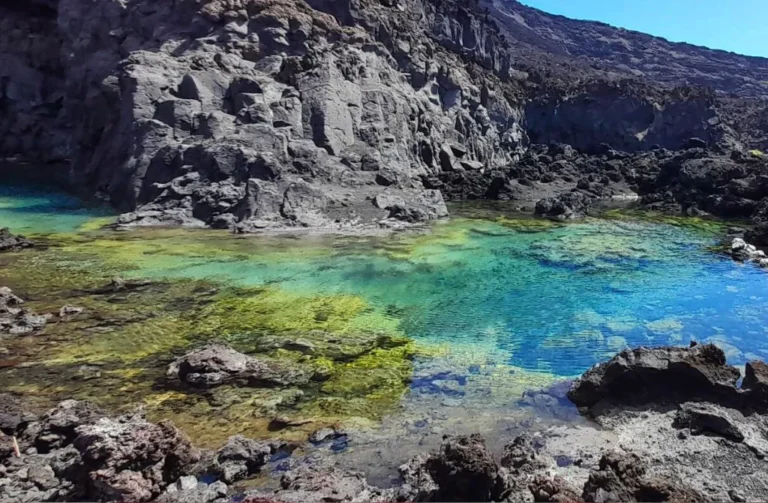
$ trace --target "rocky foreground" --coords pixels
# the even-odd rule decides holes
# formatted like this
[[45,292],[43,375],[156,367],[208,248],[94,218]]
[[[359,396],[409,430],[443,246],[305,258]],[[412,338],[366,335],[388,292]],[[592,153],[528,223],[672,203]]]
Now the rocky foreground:
[[[150,423],[138,413],[113,418],[88,403],[69,400],[39,416],[26,412],[23,397],[1,394],[0,431],[0,501],[50,501],[59,500],[224,502],[234,499],[253,502],[480,501],[746,501],[768,499],[768,421],[768,364],[750,361],[740,387],[738,369],[725,364],[725,354],[713,345],[694,345],[689,348],[640,348],[624,351],[607,362],[593,368],[572,384],[567,394],[583,413],[594,419],[595,424],[563,424],[540,431],[531,430],[509,442],[497,459],[480,435],[446,438],[439,451],[420,455],[400,467],[400,484],[387,489],[370,486],[363,473],[338,470],[331,458],[290,464],[291,468],[280,476],[276,489],[246,489],[237,482],[272,471],[270,460],[286,458],[299,446],[234,436],[218,451],[197,450],[171,422]],[[168,371],[191,385],[215,385],[223,379],[252,379],[255,374],[275,374],[229,352],[223,360],[211,354],[224,349],[211,345],[172,364]],[[318,430],[309,440],[320,443],[336,432]],[[560,393],[555,389],[541,393]]]

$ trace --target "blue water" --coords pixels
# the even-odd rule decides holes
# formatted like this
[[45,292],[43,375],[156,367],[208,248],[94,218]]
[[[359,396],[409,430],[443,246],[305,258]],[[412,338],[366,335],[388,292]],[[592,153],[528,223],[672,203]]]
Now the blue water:
[[[92,239],[125,267],[125,275],[152,278],[208,278],[229,285],[280,287],[281,291],[297,295],[296,310],[302,309],[302,296],[352,294],[370,305],[359,325],[375,329],[377,323],[392,327],[422,343],[443,348],[439,358],[446,364],[433,369],[431,365],[414,377],[414,386],[427,385],[444,371],[474,380],[483,375],[491,387],[497,378],[521,372],[559,377],[576,375],[628,346],[673,344],[686,345],[692,340],[716,342],[735,365],[768,355],[768,275],[757,267],[739,264],[712,249],[722,237],[715,232],[639,218],[593,219],[561,226],[532,225],[529,219],[496,211],[479,218],[477,210],[424,231],[366,238],[274,236],[236,236],[221,232],[166,231],[102,232]],[[20,232],[76,232],[95,215],[68,196],[0,189],[0,223]],[[93,243],[71,253],[78,261],[96,247]],[[466,385],[455,380],[458,392]],[[461,205],[453,213],[463,215]]]

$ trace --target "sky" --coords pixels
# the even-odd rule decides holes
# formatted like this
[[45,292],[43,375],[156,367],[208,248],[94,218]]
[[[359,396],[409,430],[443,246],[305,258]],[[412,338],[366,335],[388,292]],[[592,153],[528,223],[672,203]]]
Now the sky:
[[754,56],[768,57],[768,0],[519,0],[524,4],[551,13],[578,19],[601,21],[612,25],[663,37],[674,42],[684,42]]

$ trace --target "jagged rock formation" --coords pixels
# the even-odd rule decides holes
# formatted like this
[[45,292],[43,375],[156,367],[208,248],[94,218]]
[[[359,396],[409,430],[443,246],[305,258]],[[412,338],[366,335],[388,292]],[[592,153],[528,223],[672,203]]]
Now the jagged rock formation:
[[[671,89],[653,82],[662,79],[641,59],[647,74],[643,80],[627,72],[571,71],[567,80],[557,71],[560,53],[600,56],[604,51],[589,44],[591,31],[611,31],[608,27],[524,13],[512,23],[503,9],[522,9],[517,3],[488,5],[440,0],[361,0],[338,2],[315,0],[212,0],[146,4],[137,0],[50,0],[26,6],[16,1],[1,7],[0,62],[1,156],[39,164],[60,164],[74,186],[105,194],[124,214],[122,225],[205,225],[246,231],[289,226],[337,229],[355,225],[397,226],[446,216],[443,197],[535,199],[592,184],[605,186],[590,197],[639,189],[634,179],[659,167],[643,153],[655,146],[676,150],[686,147],[693,136],[723,152],[758,147],[764,139],[765,111],[753,102],[725,101],[714,92],[692,88]],[[765,61],[755,58],[728,58],[717,52],[693,51],[687,64],[711,70],[712,79],[726,72],[734,78],[722,85],[745,96],[756,96]],[[568,42],[556,51],[543,34],[567,23]],[[559,143],[561,163],[533,144]],[[646,40],[634,34],[625,53],[632,54]],[[646,51],[673,50],[655,39]],[[568,162],[570,146],[583,152]]]

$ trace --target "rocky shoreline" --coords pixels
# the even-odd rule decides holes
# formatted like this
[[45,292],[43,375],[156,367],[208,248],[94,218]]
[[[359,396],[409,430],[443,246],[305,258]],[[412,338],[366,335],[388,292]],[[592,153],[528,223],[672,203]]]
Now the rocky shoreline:
[[[419,455],[399,468],[400,480],[394,487],[380,488],[368,484],[364,473],[336,468],[331,455],[301,460],[301,443],[270,442],[235,436],[217,451],[198,449],[168,420],[150,424],[139,412],[113,417],[87,403],[69,400],[38,416],[25,409],[23,396],[0,394],[3,411],[0,415],[0,501],[54,501],[58,500],[223,502],[232,500],[256,502],[475,501],[750,501],[768,498],[768,441],[766,437],[768,402],[768,365],[758,361],[748,363],[742,384],[740,371],[726,364],[724,353],[715,346],[692,344],[690,348],[672,347],[626,349],[606,363],[599,364],[571,384],[566,395],[593,423],[564,423],[541,430],[531,429],[505,446],[500,457],[494,456],[481,436],[447,437],[438,451]],[[214,353],[225,351],[216,346],[192,353],[169,368],[185,378],[195,385],[220,382],[221,372],[233,373]],[[318,444],[341,435],[354,437],[355,431],[317,430],[307,441]],[[208,372],[183,373],[189,360],[208,361]],[[267,475],[262,488],[249,488],[239,483]],[[237,371],[253,374],[254,364],[246,362]],[[560,396],[563,386],[538,392]],[[276,465],[274,461],[294,458],[293,462]]]

